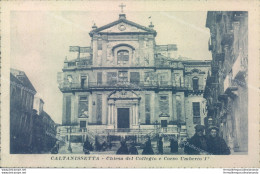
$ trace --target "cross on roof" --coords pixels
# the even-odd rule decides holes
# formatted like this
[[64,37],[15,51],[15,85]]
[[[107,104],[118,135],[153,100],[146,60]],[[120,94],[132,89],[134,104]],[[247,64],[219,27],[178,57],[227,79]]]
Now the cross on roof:
[[121,13],[123,13],[123,8],[127,6],[122,3],[122,4],[118,6],[121,8]]

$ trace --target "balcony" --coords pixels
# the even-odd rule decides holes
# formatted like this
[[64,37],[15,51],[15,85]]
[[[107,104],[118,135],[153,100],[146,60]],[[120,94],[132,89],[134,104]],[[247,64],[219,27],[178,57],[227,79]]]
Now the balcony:
[[246,73],[248,69],[248,60],[247,56],[244,56],[244,55],[240,53],[238,56],[238,57],[232,67],[233,74],[234,78],[238,78],[245,74],[246,74]]
[[234,40],[234,36],[233,32],[230,31],[229,33],[226,33],[222,35],[222,37],[221,44],[224,45],[232,45]]
[[205,85],[197,85],[199,86],[195,87],[190,86],[186,87],[186,91],[187,90],[191,93],[200,93],[204,91],[205,89]]
[[86,68],[92,65],[92,59],[78,59],[74,61],[72,61],[64,62],[64,68],[67,69],[82,68]]
[[[183,86],[173,86],[173,84],[171,82],[167,81],[158,81],[143,82],[145,81],[138,82],[118,81],[112,81],[108,82],[90,82],[86,83],[83,85],[79,83],[72,83],[66,82],[60,83],[59,87],[61,91],[78,91],[89,90],[108,89],[110,90],[115,89],[119,89],[123,88],[140,90],[147,89],[157,90],[161,89],[180,90],[188,90],[188,88]],[[200,90],[200,86],[199,89],[197,90]]]
[[230,93],[228,92],[236,91],[238,88],[237,87],[233,85],[233,80],[231,76],[229,75],[227,75],[224,81],[224,89],[225,93]]

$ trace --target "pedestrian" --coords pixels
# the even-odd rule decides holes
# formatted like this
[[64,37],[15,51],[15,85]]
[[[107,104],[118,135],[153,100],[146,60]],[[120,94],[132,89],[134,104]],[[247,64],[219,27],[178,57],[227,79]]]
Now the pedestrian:
[[116,154],[123,155],[125,155],[129,154],[126,142],[127,141],[123,140],[119,143],[121,143],[121,145],[119,149],[117,150]]
[[163,153],[163,144],[162,137],[159,137],[159,139],[157,143],[158,153],[162,155]]
[[95,148],[97,151],[101,151],[102,147],[102,146],[99,141],[97,135],[95,138]]
[[170,139],[170,145],[171,153],[177,153],[178,151],[178,142],[176,137],[174,134],[174,137]]
[[135,143],[132,141],[129,148],[129,154],[136,155],[138,155],[138,151],[136,147],[135,148]]
[[219,131],[218,127],[214,126],[211,126],[209,129],[209,137],[207,139],[208,152],[213,155],[230,155],[230,150],[225,141],[223,138],[219,137],[218,132]]
[[102,144],[102,149],[104,152],[107,148],[107,146],[108,146],[106,141],[105,140]]
[[88,138],[87,136],[86,140],[83,145],[83,150],[85,154],[90,154],[90,151],[94,150],[93,149],[93,147]]
[[145,155],[150,155],[154,154],[154,152],[152,148],[150,137],[147,137],[144,148],[142,154]]
[[207,154],[207,142],[206,138],[204,134],[205,129],[203,125],[196,125],[195,128],[195,133],[193,137],[192,137],[185,143],[184,152],[190,155],[194,155]]

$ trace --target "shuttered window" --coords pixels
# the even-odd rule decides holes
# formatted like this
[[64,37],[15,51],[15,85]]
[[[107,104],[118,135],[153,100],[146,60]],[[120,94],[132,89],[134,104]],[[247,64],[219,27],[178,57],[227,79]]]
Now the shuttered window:
[[130,83],[135,84],[139,84],[140,82],[140,73],[138,72],[130,72]]
[[193,123],[196,124],[201,124],[200,109],[200,103],[198,102],[194,102],[192,103],[193,107]]
[[117,72],[107,72],[107,83],[111,85],[113,85],[117,83]]

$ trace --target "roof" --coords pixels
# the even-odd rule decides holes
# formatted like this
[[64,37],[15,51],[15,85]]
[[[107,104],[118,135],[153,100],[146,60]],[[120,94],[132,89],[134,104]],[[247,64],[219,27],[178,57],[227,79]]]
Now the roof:
[[101,27],[95,29],[90,32],[89,35],[92,37],[94,33],[98,33],[101,32],[101,31],[116,25],[120,23],[124,23],[135,27],[143,30],[149,34],[154,34],[152,35],[156,36],[157,32],[154,30],[148,27],[143,26],[134,22],[130,21],[125,18],[120,18],[120,19],[110,23]]
[[204,25],[208,28],[211,28],[209,27],[213,24],[211,23],[214,23],[214,12],[213,11],[209,11],[207,12],[206,25]]
[[26,87],[31,90],[35,92],[35,93],[37,92],[32,84],[25,73],[25,72],[19,70],[13,69],[10,70],[11,74],[10,79],[11,81],[15,81],[17,84],[19,80],[19,84],[24,85],[22,86]]

